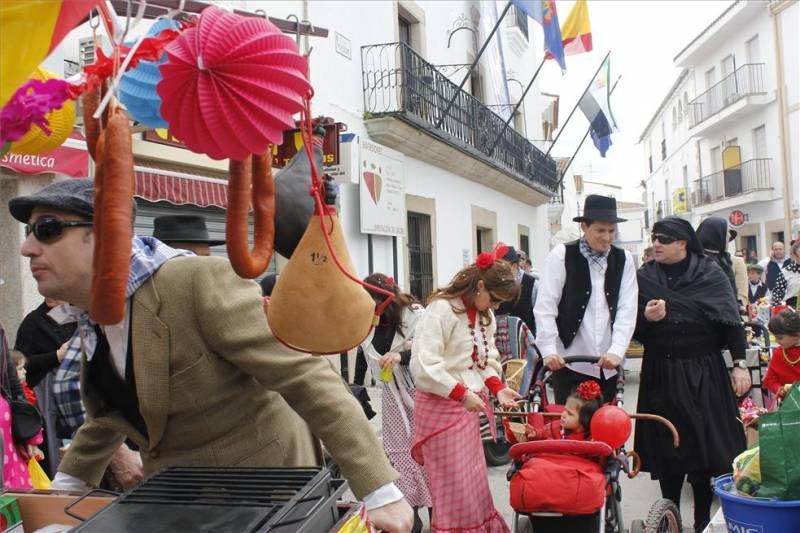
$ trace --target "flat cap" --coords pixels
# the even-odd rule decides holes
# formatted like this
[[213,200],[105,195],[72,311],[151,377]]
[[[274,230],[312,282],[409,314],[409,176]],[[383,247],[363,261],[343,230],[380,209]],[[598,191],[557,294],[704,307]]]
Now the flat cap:
[[22,196],[14,198],[9,201],[9,211],[13,217],[23,223],[27,223],[34,208],[39,207],[44,207],[81,215],[89,218],[93,218],[94,181],[90,178],[66,179],[56,182],[28,196]]

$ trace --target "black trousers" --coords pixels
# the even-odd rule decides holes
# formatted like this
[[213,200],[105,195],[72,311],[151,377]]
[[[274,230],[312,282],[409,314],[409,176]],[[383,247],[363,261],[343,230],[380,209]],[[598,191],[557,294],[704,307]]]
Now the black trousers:
[[[589,380],[595,381],[600,385],[604,402],[612,401],[616,394],[616,386],[618,375],[616,374],[607,379],[601,378],[596,378],[572,370],[568,368],[564,368],[554,373],[550,381],[554,390],[555,404],[565,404],[567,399],[580,383]],[[617,371],[623,371],[621,368]]]
[[[688,481],[692,487],[694,503],[694,529],[696,533],[701,533],[709,523],[710,519],[710,512],[713,496],[711,484],[711,476],[710,472],[693,472],[688,474]],[[666,478],[658,479],[663,497],[672,500],[680,509],[681,490],[686,476],[683,472]]]

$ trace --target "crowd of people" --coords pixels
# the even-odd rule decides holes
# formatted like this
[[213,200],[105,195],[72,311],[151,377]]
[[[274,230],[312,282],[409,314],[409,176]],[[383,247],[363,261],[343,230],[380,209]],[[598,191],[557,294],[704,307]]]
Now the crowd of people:
[[[693,487],[695,531],[701,531],[710,519],[712,477],[730,471],[732,459],[746,447],[736,404],[751,388],[743,323],[749,305],[766,297],[787,305],[769,324],[780,346],[764,384],[778,396],[799,376],[800,319],[793,309],[800,283],[798,243],[785,258],[782,243],[775,243],[767,263],[744,266],[726,251],[732,236],[725,221],[712,216],[696,229],[679,217],[667,217],[652,225],[650,259],[638,267],[631,253],[613,246],[619,218],[614,198],[589,195],[580,218],[581,239],[554,247],[545,258],[539,278],[530,274],[530,260],[523,252],[502,244],[480,255],[421,303],[385,274],[373,273],[364,281],[396,296],[360,347],[362,374],[369,372],[381,389],[382,445],[344,381],[326,359],[288,350],[270,334],[263,307],[276,277],[268,276],[260,287],[235,275],[225,258],[210,256],[210,247],[224,242],[210,238],[201,217],[165,217],[156,220],[154,237],[134,237],[125,319],[119,325],[99,326],[88,317],[93,259],[93,182],[87,178],[57,182],[32,195],[11,200],[10,214],[27,226],[22,251],[45,301],[26,317],[18,331],[13,356],[0,338],[3,427],[6,451],[5,486],[31,487],[24,462],[45,452],[44,467],[57,489],[99,486],[107,474],[123,489],[135,485],[147,474],[167,465],[308,465],[320,462],[319,438],[340,467],[355,495],[364,501],[370,522],[386,531],[421,531],[421,511],[427,511],[433,531],[509,531],[490,494],[478,417],[483,414],[494,432],[494,403],[512,409],[522,397],[504,382],[496,336],[507,317],[515,317],[533,334],[542,364],[552,371],[555,402],[566,406],[560,420],[527,429],[528,439],[558,438],[589,439],[592,414],[617,396],[616,383],[632,338],[645,346],[637,409],[667,418],[679,429],[681,446],[673,447],[670,433],[649,420],[636,425],[635,446],[645,471],[658,481],[663,495],[678,504],[684,480]],[[22,438],[10,429],[19,397],[38,405],[45,419],[42,430]],[[597,364],[567,362],[570,355],[596,356]],[[727,348],[734,367],[729,372],[720,353]],[[59,462],[58,448],[65,439],[71,443]],[[377,306],[386,294],[373,292]]]

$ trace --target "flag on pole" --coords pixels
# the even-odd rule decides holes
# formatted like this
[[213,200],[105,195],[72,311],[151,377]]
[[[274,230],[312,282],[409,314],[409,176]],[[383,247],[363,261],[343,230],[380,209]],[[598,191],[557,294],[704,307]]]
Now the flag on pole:
[[592,49],[592,39],[589,15],[588,4],[586,0],[577,0],[561,29],[562,43],[565,55],[574,55],[591,51]]
[[611,144],[611,134],[617,131],[617,125],[611,111],[610,98],[611,85],[610,80],[610,54],[605,60],[586,93],[579,102],[579,107],[591,125],[590,135],[594,144],[599,151],[603,158]]
[[511,0],[516,9],[520,10],[530,17],[537,21],[543,27],[545,49],[547,58],[555,58],[562,70],[566,70],[562,40],[562,36],[557,14],[555,0]]

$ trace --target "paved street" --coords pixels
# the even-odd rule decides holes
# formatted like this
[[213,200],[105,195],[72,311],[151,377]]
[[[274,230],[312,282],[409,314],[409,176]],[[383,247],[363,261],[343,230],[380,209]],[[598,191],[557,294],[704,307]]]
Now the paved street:
[[[661,497],[657,482],[651,480],[648,474],[642,474],[631,480],[624,476],[622,481],[623,499],[623,513],[626,527],[630,526],[631,521],[638,518],[645,519],[651,505]],[[489,481],[495,504],[510,525],[513,516],[513,512],[509,504],[508,489],[508,482],[506,478],[507,466],[489,468]],[[626,408],[631,411],[635,411],[638,394],[640,359],[628,360],[629,375],[626,385]],[[692,511],[691,489],[685,483],[681,506],[684,523],[684,531],[692,531],[693,520]],[[370,387],[369,392],[373,408],[376,412],[380,413],[380,390]],[[380,414],[370,421],[380,433]],[[712,509],[712,516],[719,507],[716,501]],[[633,443],[632,435],[628,443],[628,449],[632,449]],[[422,531],[430,531],[427,527],[427,516],[426,521],[426,528]]]

